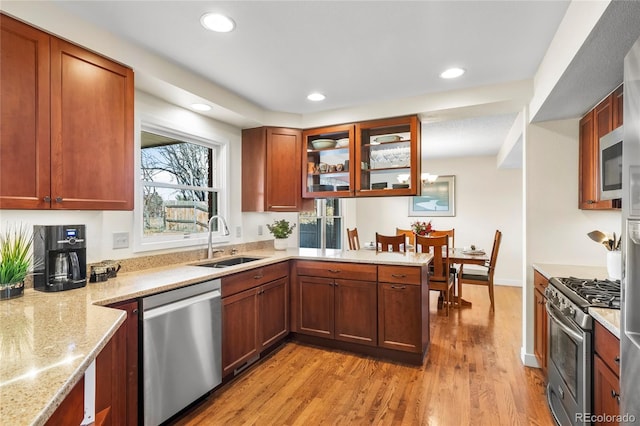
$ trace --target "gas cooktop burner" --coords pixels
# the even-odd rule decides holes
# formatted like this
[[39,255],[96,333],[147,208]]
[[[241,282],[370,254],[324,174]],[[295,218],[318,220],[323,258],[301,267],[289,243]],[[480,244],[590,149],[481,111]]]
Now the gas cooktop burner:
[[559,281],[570,290],[576,293],[587,302],[590,306],[603,307],[615,309],[620,309],[620,295],[621,297],[620,281],[589,279],[583,279],[572,277],[567,278],[558,278]]

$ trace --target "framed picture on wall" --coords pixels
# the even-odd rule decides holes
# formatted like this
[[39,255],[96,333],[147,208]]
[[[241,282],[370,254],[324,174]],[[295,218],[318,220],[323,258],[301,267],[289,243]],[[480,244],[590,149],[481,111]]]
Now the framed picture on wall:
[[433,182],[423,184],[421,196],[410,197],[409,202],[409,216],[455,216],[455,175],[446,175],[440,176]]

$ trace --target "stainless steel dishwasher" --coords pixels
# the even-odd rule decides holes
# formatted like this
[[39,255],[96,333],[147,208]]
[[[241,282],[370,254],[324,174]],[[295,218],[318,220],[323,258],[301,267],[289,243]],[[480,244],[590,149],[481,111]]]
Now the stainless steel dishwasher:
[[143,377],[144,425],[157,425],[163,422],[221,383],[222,375],[221,344],[221,281],[217,279],[151,296],[142,299]]

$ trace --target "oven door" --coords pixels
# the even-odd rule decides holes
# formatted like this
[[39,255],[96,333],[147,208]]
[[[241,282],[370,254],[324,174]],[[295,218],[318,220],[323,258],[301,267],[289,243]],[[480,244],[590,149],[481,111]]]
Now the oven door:
[[556,421],[560,425],[584,425],[591,424],[584,419],[591,410],[591,333],[582,329],[569,318],[565,316],[548,301],[546,307],[549,317],[549,356],[547,396],[550,408]]

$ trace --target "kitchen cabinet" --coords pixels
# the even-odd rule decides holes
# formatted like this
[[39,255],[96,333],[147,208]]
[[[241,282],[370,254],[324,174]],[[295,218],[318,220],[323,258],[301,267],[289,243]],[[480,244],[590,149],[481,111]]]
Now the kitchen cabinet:
[[623,89],[621,85],[580,120],[579,137],[579,209],[595,209],[599,210],[621,208],[621,200],[599,200],[599,139],[622,124],[623,112],[622,108],[623,100]]
[[534,354],[540,367],[544,372],[546,377],[548,354],[548,315],[546,311],[546,302],[545,289],[548,284],[548,280],[538,271],[534,269]]
[[222,278],[222,351],[223,377],[228,376],[279,342],[289,333],[289,295],[288,262],[280,263],[250,270],[227,276]]
[[125,413],[122,418],[127,419],[123,423],[133,425],[138,423],[138,344],[139,328],[138,319],[139,308],[137,299],[118,303],[110,305],[109,307],[126,311],[127,318],[120,328],[124,337],[124,341],[125,363],[124,368],[126,377],[125,380],[125,385],[119,392],[118,397],[124,399]]
[[127,419],[127,394],[128,390],[127,386],[128,382],[127,367],[127,330],[126,323],[121,325],[114,335],[100,353],[96,359],[96,365],[95,414],[102,413],[105,418],[103,424],[112,425],[123,424],[122,419]]
[[428,290],[422,287],[422,282],[428,278],[422,276],[423,269],[419,267],[393,266],[379,265],[378,270],[378,321],[379,325],[378,338],[378,346],[396,350],[420,353],[425,350],[429,340],[429,307]]
[[304,198],[315,197],[329,198],[342,197],[351,197],[355,195],[353,166],[355,157],[353,147],[355,126],[351,124],[326,127],[307,130],[303,132],[304,149],[303,156],[303,182],[302,189]]
[[302,131],[295,129],[261,127],[242,130],[242,212],[264,212],[268,211],[283,212],[297,212],[311,207],[312,203],[303,203],[300,184],[302,140]]
[[356,264],[331,262],[297,261],[295,266],[297,274],[298,301],[297,305],[299,322],[297,329],[299,333],[371,346],[377,346],[377,290],[376,283],[377,273],[375,265]]
[[75,425],[79,425],[82,421],[84,417],[84,375],[63,400],[46,422],[44,426]]
[[394,195],[411,196],[420,194],[421,129],[417,116],[403,117],[356,123],[355,176],[356,196],[385,196]]
[[3,15],[0,22],[2,29],[2,69],[1,73],[2,127],[0,150],[0,208],[25,209],[133,210],[133,110],[134,94],[133,71],[127,67]]
[[[594,322],[594,346],[595,350],[594,359],[594,374],[593,378],[594,396],[594,401],[593,414],[598,419],[603,419],[607,416],[617,416],[621,413],[619,405],[620,399],[619,366],[620,360],[620,344],[619,339],[607,330],[598,322]],[[597,421],[593,425],[616,424],[620,424],[617,422],[609,422]]]

